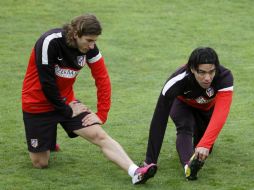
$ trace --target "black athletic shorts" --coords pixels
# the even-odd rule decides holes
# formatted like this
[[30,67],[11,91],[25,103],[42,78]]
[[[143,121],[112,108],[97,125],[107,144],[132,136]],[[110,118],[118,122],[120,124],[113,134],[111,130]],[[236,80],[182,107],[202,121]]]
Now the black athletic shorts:
[[51,112],[41,113],[38,114],[23,112],[23,117],[25,128],[28,150],[31,152],[43,152],[48,150],[52,150],[55,148],[57,132],[57,124],[61,124],[61,125],[64,129],[70,138],[73,138],[79,136],[72,132],[79,129],[84,128],[84,126],[82,126],[82,119],[88,114],[90,113],[86,112],[82,113],[81,114],[73,118],[67,118],[54,111]]

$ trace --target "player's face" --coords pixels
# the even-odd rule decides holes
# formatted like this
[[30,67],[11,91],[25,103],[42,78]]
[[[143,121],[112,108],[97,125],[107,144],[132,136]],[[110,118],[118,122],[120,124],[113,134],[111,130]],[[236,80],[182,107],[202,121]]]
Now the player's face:
[[78,37],[77,35],[74,35],[74,39],[76,40],[77,48],[78,48],[80,52],[85,53],[91,49],[93,49],[95,47],[95,43],[98,37],[97,35],[90,35]]
[[216,69],[214,64],[200,64],[197,70],[191,69],[191,71],[194,75],[196,80],[202,88],[206,89],[210,87],[211,84],[216,73]]

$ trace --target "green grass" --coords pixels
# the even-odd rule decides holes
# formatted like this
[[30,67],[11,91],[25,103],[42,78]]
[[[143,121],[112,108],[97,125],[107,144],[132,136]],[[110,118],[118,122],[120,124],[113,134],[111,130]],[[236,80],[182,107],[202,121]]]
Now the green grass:
[[[0,102],[0,190],[61,189],[65,190],[88,189],[199,189],[247,190],[253,189],[253,180],[254,166],[253,162],[254,152],[253,146],[254,130],[253,76],[254,38],[254,0],[227,0],[221,1],[195,0],[191,1],[181,0],[128,0],[90,0],[56,1],[10,0],[0,2],[0,85],[1,91]],[[132,186],[128,175],[116,166],[105,159],[96,147],[78,138],[73,140],[69,139],[60,126],[58,132],[58,141],[61,145],[62,151],[51,155],[50,168],[43,170],[33,169],[28,156],[23,125],[21,107],[21,88],[30,52],[37,38],[48,29],[61,26],[72,18],[85,12],[94,12],[103,24],[103,33],[98,42],[101,51],[105,58],[111,78],[113,91],[112,105],[108,120],[104,127],[106,131],[122,145],[137,164],[144,159],[150,122],[158,95],[167,77],[179,66],[186,62],[191,51],[198,46],[211,46],[217,50],[222,64],[231,69],[235,79],[235,93],[230,115],[217,141],[213,152],[199,175],[199,180],[194,182],[185,182],[175,147],[175,128],[170,120],[159,161],[159,169],[156,177],[143,186]],[[86,67],[80,74],[75,87],[77,97],[95,110],[95,87],[89,71]]]

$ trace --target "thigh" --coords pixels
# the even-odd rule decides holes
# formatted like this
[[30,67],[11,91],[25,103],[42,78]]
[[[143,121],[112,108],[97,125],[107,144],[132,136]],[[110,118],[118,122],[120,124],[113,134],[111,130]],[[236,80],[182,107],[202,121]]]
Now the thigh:
[[90,142],[94,143],[95,144],[99,144],[100,142],[101,141],[109,137],[107,134],[100,125],[96,124],[93,125],[89,127],[82,128],[74,131],[73,132],[79,136],[83,137],[84,138]]
[[33,153],[41,152],[45,152],[46,151],[54,148],[56,139],[56,133],[58,120],[57,115],[53,112],[34,114],[23,112],[23,117],[25,128],[26,137],[28,148],[29,151]]
[[196,146],[199,142],[200,140],[203,136],[207,128],[210,121],[213,109],[212,109],[208,111],[198,110],[197,109],[194,113],[194,115],[196,122],[195,130],[194,135],[195,133],[194,138],[194,145]]
[[62,121],[61,119],[60,123],[70,138],[74,138],[78,136],[77,134],[73,132],[73,131],[89,127],[91,126],[83,126],[82,124],[82,120],[85,116],[89,114],[88,112],[84,112],[73,118],[62,118]]
[[198,119],[200,123],[200,127],[208,128],[207,127],[209,123],[213,112],[213,108],[207,111],[201,110],[197,110],[196,113],[197,121]]
[[170,116],[176,126],[177,134],[182,133],[191,134],[192,136],[196,123],[193,111],[193,109],[189,106],[181,101],[177,99],[175,99],[172,105],[170,112]]

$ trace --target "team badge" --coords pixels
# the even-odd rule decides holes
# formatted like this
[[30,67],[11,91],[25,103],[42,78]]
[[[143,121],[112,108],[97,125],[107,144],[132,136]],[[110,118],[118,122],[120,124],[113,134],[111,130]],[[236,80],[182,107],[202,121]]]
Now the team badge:
[[83,56],[77,56],[77,62],[79,66],[84,67],[84,66],[86,62],[86,56],[85,55]]
[[210,97],[212,97],[214,94],[214,89],[211,87],[210,87],[206,90],[206,94]]
[[38,147],[38,139],[31,139],[31,146],[35,148]]

